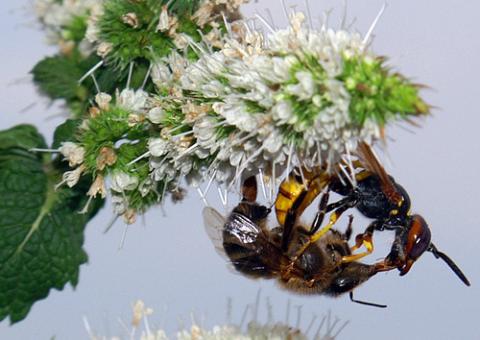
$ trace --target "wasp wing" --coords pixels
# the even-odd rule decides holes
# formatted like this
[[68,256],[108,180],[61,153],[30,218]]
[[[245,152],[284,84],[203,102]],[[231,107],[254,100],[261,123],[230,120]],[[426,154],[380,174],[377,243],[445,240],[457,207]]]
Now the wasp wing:
[[360,161],[365,168],[367,170],[371,172],[379,177],[382,189],[383,192],[390,201],[396,205],[400,205],[403,199],[403,197],[394,184],[384,168],[376,156],[370,145],[364,142],[360,142],[357,150]]

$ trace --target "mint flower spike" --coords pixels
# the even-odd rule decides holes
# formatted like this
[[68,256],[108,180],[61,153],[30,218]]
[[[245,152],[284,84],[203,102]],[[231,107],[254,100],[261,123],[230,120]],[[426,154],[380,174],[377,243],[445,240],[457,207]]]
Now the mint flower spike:
[[[150,322],[155,310],[146,306],[143,301],[137,300],[132,307],[132,320],[128,322],[122,321],[122,325],[131,325],[129,332],[129,339],[150,340],[166,340],[170,339],[185,340],[193,340],[197,339],[208,340],[246,340],[259,339],[324,340],[335,340],[350,321],[340,322],[340,318],[332,316],[330,311],[318,321],[315,315],[306,328],[301,320],[301,306],[296,306],[297,312],[297,322],[295,326],[289,324],[289,320],[283,321],[274,321],[273,307],[267,297],[268,321],[259,320],[258,314],[259,302],[248,306],[253,313],[243,314],[247,321],[246,327],[243,318],[240,324],[230,321],[224,324],[216,325],[212,329],[208,329],[196,323],[194,314],[192,317],[192,324],[188,329],[184,326],[173,336],[168,336],[166,332],[153,326]],[[84,326],[91,340],[104,339],[106,338],[95,332],[86,317],[84,317]],[[287,309],[292,308],[288,302]]]
[[[128,223],[134,222],[136,213],[143,212],[153,204],[163,201],[169,193],[175,202],[183,198],[183,190],[179,186],[182,177],[188,175],[190,180],[195,177],[194,172],[205,166],[205,162],[197,159],[188,162],[183,159],[178,164],[179,172],[171,166],[171,160],[181,160],[182,147],[188,144],[189,138],[182,139],[177,153],[171,153],[169,160],[162,163],[149,160],[150,153],[147,148],[150,139],[159,137],[163,127],[151,123],[163,123],[163,110],[152,105],[154,98],[154,83],[158,84],[158,90],[163,95],[182,96],[181,92],[172,90],[187,65],[198,57],[189,48],[188,41],[201,41],[215,49],[221,48],[225,22],[239,17],[238,8],[245,0],[226,1],[222,0],[193,0],[178,2],[149,0],[138,2],[123,0],[105,0],[89,10],[89,16],[84,21],[86,28],[82,39],[90,44],[91,51],[104,58],[100,60],[94,55],[88,56],[90,67],[77,79],[79,84],[93,83],[97,91],[94,106],[89,109],[75,135],[70,137],[84,150],[84,160],[71,162],[70,167],[79,166],[66,173],[59,185],[75,186],[80,176],[91,176],[93,184],[87,194],[91,199],[98,195],[104,198],[107,188],[113,198],[115,213],[123,216]],[[146,36],[139,40],[143,44],[140,54],[125,55],[123,59],[115,57],[120,51],[115,42],[115,37],[123,37],[127,33],[133,36]],[[154,175],[154,166],[162,168],[162,178]],[[117,90],[116,99],[112,100],[114,89],[126,86],[122,91]],[[58,7],[67,7],[67,1],[57,1]],[[159,46],[155,45],[156,38],[163,41]],[[165,74],[169,74],[170,80],[163,82]],[[125,45],[130,52],[136,50]],[[119,79],[124,80],[119,87]],[[101,92],[104,87],[110,89]]]
[[[368,35],[364,38],[357,33],[323,27],[318,30],[306,27],[304,13],[292,13],[289,28],[276,31],[272,29],[267,36],[257,32],[243,22],[232,24],[228,31],[235,33],[224,38],[224,48],[216,52],[192,41],[189,45],[199,54],[199,60],[188,65],[179,79],[176,90],[181,96],[159,99],[155,112],[169,112],[168,117],[158,125],[164,129],[164,136],[149,143],[150,154],[163,160],[171,158],[169,164],[178,170],[179,164],[196,158],[205,159],[208,164],[204,176],[233,189],[245,172],[257,173],[259,169],[267,176],[280,176],[297,165],[309,168],[326,164],[333,165],[345,155],[352,154],[360,140],[372,143],[382,138],[385,126],[395,120],[407,119],[428,113],[428,107],[419,96],[417,86],[398,74],[391,72],[385,65],[384,59],[376,56],[368,47]],[[151,159],[156,179],[163,178],[165,169],[154,166],[160,159]],[[180,152],[174,143],[186,137],[190,139],[188,147]]]
[[34,0],[34,9],[38,19],[46,31],[47,37],[47,41],[51,44],[57,44],[63,54],[68,54],[74,49],[76,45],[79,45],[81,51],[84,55],[88,55],[91,50],[91,46],[88,41],[84,39],[87,27],[87,22],[89,17],[100,10],[101,6],[101,2],[97,0]]
[[146,61],[152,62],[157,59],[167,56],[175,49],[184,50],[188,47],[188,39],[199,41],[203,38],[213,41],[220,40],[222,19],[220,13],[228,20],[239,17],[238,7],[246,0],[223,1],[213,0],[193,0],[179,1],[157,0],[129,1],[125,0],[108,0],[103,2],[102,10],[90,18],[87,29],[86,37],[89,42],[95,44],[98,55],[105,59],[106,64],[124,72],[133,62],[142,63]]
[[[394,121],[411,119],[428,113],[429,108],[419,96],[419,88],[405,77],[391,71],[384,59],[375,55],[369,47],[371,29],[364,38],[359,33],[322,27],[317,30],[306,26],[304,13],[291,13],[289,27],[263,34],[250,27],[248,21],[223,22],[225,34],[216,32],[213,39],[207,35],[220,24],[210,21],[218,18],[219,1],[200,2],[187,19],[206,29],[197,35],[180,33],[185,40],[179,45],[173,44],[166,55],[154,53],[156,49],[142,50],[145,55],[125,57],[123,64],[130,63],[128,80],[133,70],[131,60],[148,58],[151,65],[143,83],[151,79],[151,88],[131,89],[129,80],[126,89],[117,92],[115,102],[110,94],[99,93],[96,97],[96,103],[78,133],[79,144],[85,150],[83,175],[91,174],[98,184],[88,193],[104,195],[104,186],[110,188],[116,212],[131,223],[136,214],[161,201],[170,193],[176,201],[182,180],[196,187],[204,200],[212,181],[222,187],[223,195],[235,188],[246,174],[260,174],[272,196],[278,185],[278,180],[296,166],[308,168],[323,166],[330,168],[338,161],[353,154],[360,140],[372,144],[383,138],[386,126]],[[173,9],[157,4],[151,25],[141,26],[141,10],[125,11],[126,0],[109,0],[104,5],[110,10],[122,8],[122,26],[139,34],[145,29],[153,29],[156,33],[173,41],[180,31]],[[99,16],[97,24],[99,31],[97,47],[103,44],[101,30],[105,16]],[[73,184],[79,171],[64,177],[67,185]],[[105,57],[114,56],[118,47],[112,46]],[[242,1],[232,1],[227,3],[235,10]],[[208,183],[204,193],[199,187],[203,181]],[[151,12],[153,3],[141,2]]]

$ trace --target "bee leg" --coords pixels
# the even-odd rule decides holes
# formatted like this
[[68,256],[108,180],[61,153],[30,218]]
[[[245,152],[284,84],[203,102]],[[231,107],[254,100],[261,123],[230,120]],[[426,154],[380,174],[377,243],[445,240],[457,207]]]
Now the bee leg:
[[352,302],[364,305],[381,308],[385,308],[388,306],[386,305],[378,304],[354,299],[353,295],[353,291],[350,291],[349,294],[350,299]]

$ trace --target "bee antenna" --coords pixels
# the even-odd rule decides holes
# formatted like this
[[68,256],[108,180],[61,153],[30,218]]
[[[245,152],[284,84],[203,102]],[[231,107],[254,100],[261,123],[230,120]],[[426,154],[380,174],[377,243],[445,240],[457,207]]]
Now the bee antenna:
[[470,286],[470,282],[464,274],[456,264],[444,253],[438,250],[434,244],[432,243],[427,250],[433,254],[437,259],[439,258],[443,260],[452,270],[466,286]]
[[353,295],[353,291],[350,291],[349,294],[350,299],[352,302],[364,305],[380,308],[385,308],[388,306],[386,305],[373,303],[360,300],[358,300],[354,299]]

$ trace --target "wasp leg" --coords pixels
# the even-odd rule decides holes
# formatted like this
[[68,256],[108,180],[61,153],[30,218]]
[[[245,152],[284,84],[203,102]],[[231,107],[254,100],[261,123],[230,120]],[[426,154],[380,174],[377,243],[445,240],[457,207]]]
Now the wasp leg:
[[322,195],[319,205],[318,212],[317,212],[313,221],[310,229],[308,232],[309,235],[312,235],[316,233],[322,224],[326,213],[327,213],[327,207],[329,196],[329,192],[327,189],[327,192]]
[[[327,186],[330,177],[326,172],[321,172],[309,179],[307,188],[306,189],[307,192],[306,195],[301,203],[298,208],[299,214],[302,214],[304,210],[308,207]],[[328,188],[327,191],[328,193]]]
[[351,207],[355,206],[357,200],[353,197],[349,196],[338,201],[327,205],[326,210],[326,212],[331,212],[329,211],[335,210],[341,208],[345,206]]
[[383,272],[393,270],[398,268],[396,267],[398,266],[394,265],[387,260],[383,260],[383,261],[373,264],[374,268],[374,273]]
[[346,229],[343,235],[344,239],[348,241],[349,240],[350,240],[353,230],[353,215],[350,214],[348,217],[349,217],[349,221]]
[[312,243],[317,241],[318,240],[333,227],[340,217],[345,211],[349,209],[349,205],[345,205],[341,207],[332,212],[329,219],[329,223],[312,235],[311,236],[309,241]]
[[356,235],[355,240],[355,245],[349,249],[353,252],[363,246],[366,248],[366,251],[356,254],[349,255],[342,258],[342,262],[345,263],[349,262],[356,261],[372,253],[374,248],[372,237],[375,230],[377,230],[377,226],[382,223],[380,221],[374,221],[367,227],[364,233]]
[[[302,214],[306,207],[308,207],[318,195],[325,186],[326,181],[325,174],[323,173],[320,175],[313,178],[308,187],[303,189],[301,193],[297,197],[290,208],[288,210],[285,217],[284,230],[282,236],[282,251],[287,251],[293,229],[298,216]],[[320,211],[318,212],[311,229],[307,234],[313,235],[321,225],[325,214],[329,196],[328,197],[328,189],[327,193],[323,195],[319,207]]]
[[284,253],[288,250],[288,246],[290,242],[293,229],[295,225],[298,215],[298,209],[308,192],[304,190],[300,194],[296,199],[288,210],[286,215],[284,227],[282,235],[281,248]]
[[[286,222],[286,218],[288,211],[296,198],[304,191],[306,191],[306,186],[302,184],[296,179],[294,173],[294,169],[290,174],[280,185],[277,196],[275,202],[275,209],[277,220],[279,225],[284,226]],[[301,210],[297,208],[297,212],[301,213]]]
[[350,290],[349,295],[350,299],[352,302],[364,305],[381,308],[385,308],[388,306],[386,305],[373,303],[360,300],[358,300],[354,299],[352,290],[351,292]]
[[331,214],[329,219],[329,223],[322,228],[314,234],[309,237],[307,241],[298,251],[294,258],[294,261],[298,259],[312,243],[314,243],[318,240],[330,230],[338,220],[341,215],[348,209],[349,209],[349,206],[345,205],[337,209],[332,213]]
[[356,254],[345,256],[342,257],[342,263],[346,263],[358,260],[372,253],[374,248],[372,240],[373,228],[368,227],[363,234],[358,234],[355,238],[355,245],[351,249],[352,253],[363,245],[366,249],[366,251]]
[[[293,198],[298,196],[302,191],[306,191],[306,193],[301,203],[300,202],[297,209],[297,216],[301,215],[306,208],[311,204],[327,185],[330,179],[330,175],[321,169],[313,170],[311,171],[304,169],[295,168],[282,183],[279,188],[279,191],[275,203],[275,208],[278,221],[280,225],[285,225],[286,216],[288,209],[291,205]],[[295,174],[296,172],[300,172],[304,175],[301,177]]]

